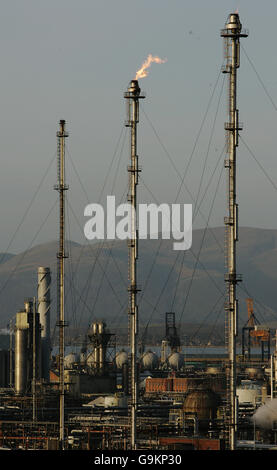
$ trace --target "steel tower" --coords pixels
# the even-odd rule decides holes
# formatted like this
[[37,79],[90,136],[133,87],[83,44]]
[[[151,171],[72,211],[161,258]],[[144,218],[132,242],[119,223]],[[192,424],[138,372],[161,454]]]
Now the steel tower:
[[139,121],[139,99],[144,98],[140,93],[140,89],[137,80],[132,80],[127,91],[124,96],[127,100],[127,118],[126,127],[130,127],[131,141],[131,147],[130,152],[131,160],[131,164],[128,168],[129,176],[129,189],[128,200],[131,206],[131,237],[129,243],[129,305],[128,309],[131,358],[131,448],[136,450],[136,417],[137,411],[138,389],[137,356],[138,313],[137,298],[137,293],[139,290],[137,284],[138,236],[136,215],[137,201],[137,194],[138,174],[140,170],[138,166],[137,145],[137,124]]
[[227,272],[225,278],[227,294],[226,305],[228,349],[229,360],[228,375],[227,397],[228,419],[228,434],[229,446],[231,450],[236,450],[237,418],[236,373],[236,347],[238,308],[238,301],[236,297],[236,287],[238,282],[241,281],[241,276],[237,274],[236,265],[236,243],[238,240],[238,205],[236,201],[236,149],[238,145],[239,132],[242,128],[238,118],[237,99],[237,70],[240,65],[240,38],[248,36],[247,32],[242,30],[238,13],[230,14],[223,30],[221,30],[221,36],[225,38],[225,44],[226,64],[222,72],[229,74],[228,108],[229,120],[225,125],[226,135],[226,144],[228,155],[225,163],[228,173],[228,215],[224,220],[226,228],[227,268]]
[[54,187],[59,193],[59,252],[57,253],[58,265],[58,307],[59,319],[58,323],[59,329],[59,388],[60,395],[59,434],[59,439],[60,449],[64,450],[64,355],[65,351],[64,334],[64,329],[66,325],[65,321],[64,302],[64,259],[67,257],[65,253],[65,191],[69,188],[65,183],[65,139],[68,135],[65,130],[65,121],[60,119],[59,130],[57,133],[58,145],[58,184]]

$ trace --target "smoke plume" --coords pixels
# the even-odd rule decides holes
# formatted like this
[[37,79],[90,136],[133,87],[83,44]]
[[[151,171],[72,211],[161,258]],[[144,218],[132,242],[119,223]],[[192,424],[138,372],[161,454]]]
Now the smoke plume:
[[277,421],[277,397],[276,399],[268,400],[264,405],[260,406],[254,414],[252,418],[253,422],[255,419],[255,423],[259,426],[265,429],[271,429],[274,421]]

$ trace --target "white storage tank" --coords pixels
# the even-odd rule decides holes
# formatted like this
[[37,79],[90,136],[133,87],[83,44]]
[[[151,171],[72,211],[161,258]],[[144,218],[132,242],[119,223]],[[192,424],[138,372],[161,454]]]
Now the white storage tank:
[[121,350],[118,354],[117,353],[115,358],[116,366],[118,369],[122,369],[123,365],[127,363],[128,363],[128,355],[126,351],[125,350]]
[[181,368],[184,364],[184,355],[178,352],[173,352],[168,358],[168,362],[169,366],[175,370],[177,370]]
[[104,404],[105,408],[114,407],[126,408],[127,406],[127,399],[125,396],[117,395],[108,395],[110,396],[105,396],[104,400]]
[[237,387],[237,394],[239,402],[240,403],[250,403],[255,404],[260,402],[262,397],[262,385],[253,381],[249,380],[241,380],[241,385]]
[[141,359],[141,363],[143,368],[146,370],[151,370],[157,368],[158,364],[158,357],[155,353],[150,350],[148,350],[148,351],[144,353]]

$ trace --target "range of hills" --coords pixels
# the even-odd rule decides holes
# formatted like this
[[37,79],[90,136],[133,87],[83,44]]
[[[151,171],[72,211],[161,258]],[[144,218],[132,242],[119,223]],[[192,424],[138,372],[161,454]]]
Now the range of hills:
[[[194,230],[192,248],[186,252],[173,251],[172,240],[143,240],[139,242],[138,278],[142,291],[139,296],[139,311],[142,328],[147,324],[163,324],[166,311],[176,311],[176,322],[202,324],[224,324],[224,295],[225,291],[224,278],[224,227],[218,227],[206,230]],[[83,245],[73,242],[66,242],[69,257],[66,261],[66,316],[73,327],[86,326],[96,319],[105,319],[110,329],[122,326],[127,324],[128,284],[128,252],[127,243],[115,240]],[[238,273],[243,274],[243,281],[238,288],[238,295],[240,302],[239,318],[241,325],[247,322],[247,315],[245,299],[249,296],[254,298],[255,313],[260,323],[274,327],[277,322],[277,295],[276,291],[277,271],[277,230],[258,229],[242,227],[239,232],[238,253]],[[26,252],[15,255],[10,254],[3,257],[0,267],[0,327],[5,327],[9,321],[23,307],[24,298],[36,296],[38,266],[50,266],[52,273],[51,295],[52,299],[51,317],[53,327],[56,321],[56,291],[57,241],[36,246]]]

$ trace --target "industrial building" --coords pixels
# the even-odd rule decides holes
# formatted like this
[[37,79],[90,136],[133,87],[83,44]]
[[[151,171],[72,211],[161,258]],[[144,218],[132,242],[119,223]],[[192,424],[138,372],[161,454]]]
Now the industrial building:
[[[140,354],[137,359],[138,389],[136,433],[139,449],[213,449],[225,450],[228,433],[226,426],[226,402],[228,357],[220,355],[212,358],[186,355],[182,354],[183,346],[175,328],[168,329],[169,316],[165,312],[165,329],[159,352],[148,349]],[[50,339],[42,327],[50,321],[50,309],[51,274],[49,269],[39,267],[37,275],[40,282],[42,271],[45,275],[43,292],[39,281],[38,298],[45,301],[41,320],[35,298],[25,300],[23,310],[17,313],[12,335],[11,348],[1,351],[1,379],[0,400],[1,412],[0,445],[12,448],[59,449],[59,411],[57,407],[60,391],[59,359],[51,353]],[[129,347],[116,351],[113,341],[114,335],[103,320],[92,322],[83,344],[76,353],[72,352],[64,356],[64,443],[65,449],[130,449],[130,425],[131,381]],[[261,354],[252,358],[240,356],[237,369],[238,417],[239,421],[238,442],[248,442],[254,432],[251,418],[259,406],[266,403],[271,394],[271,388],[275,386],[275,360],[272,365]],[[171,311],[170,322],[174,327],[175,315]],[[270,432],[273,446],[274,431],[267,432],[267,439]],[[43,339],[47,353],[43,356]],[[111,360],[107,353],[109,348],[111,353]]]

